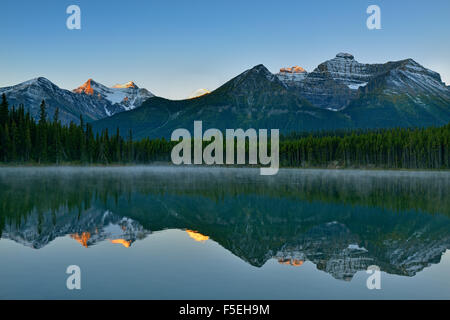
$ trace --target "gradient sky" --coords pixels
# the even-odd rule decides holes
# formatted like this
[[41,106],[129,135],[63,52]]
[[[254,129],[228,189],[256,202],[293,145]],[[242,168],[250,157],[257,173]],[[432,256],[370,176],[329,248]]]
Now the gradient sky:
[[[42,75],[62,88],[73,89],[91,78],[108,86],[132,80],[157,95],[175,99],[185,98],[198,88],[214,89],[245,70],[261,63],[274,73],[284,66],[300,65],[310,72],[320,63],[333,57],[339,52],[351,52],[359,62],[373,63],[412,58],[426,67],[439,72],[446,83],[450,84],[450,0],[421,1],[415,0],[382,1],[378,0],[315,1],[213,0],[170,1],[127,0],[122,1],[78,0],[2,0],[0,4],[0,33],[1,37],[0,64],[0,87],[13,85]],[[68,30],[66,26],[66,8],[73,3],[79,5],[82,13],[82,30]],[[366,26],[366,9],[371,3],[381,6],[382,30],[368,30]]]

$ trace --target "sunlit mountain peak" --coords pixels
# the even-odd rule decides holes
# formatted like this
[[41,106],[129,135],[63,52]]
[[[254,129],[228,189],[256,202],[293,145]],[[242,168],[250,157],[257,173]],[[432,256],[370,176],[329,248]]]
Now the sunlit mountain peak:
[[303,68],[299,66],[294,66],[290,68],[281,68],[280,71],[282,73],[306,73],[306,70]]
[[89,95],[93,95],[94,91],[94,90],[92,87],[94,82],[93,79],[88,79],[83,85],[73,90],[73,92],[78,93],[83,93]]
[[138,88],[136,84],[132,81],[130,81],[124,84],[117,84],[112,87],[113,88]]
[[200,89],[199,89],[193,92],[189,97],[189,99],[197,98],[198,97],[211,93],[209,90],[202,88]]

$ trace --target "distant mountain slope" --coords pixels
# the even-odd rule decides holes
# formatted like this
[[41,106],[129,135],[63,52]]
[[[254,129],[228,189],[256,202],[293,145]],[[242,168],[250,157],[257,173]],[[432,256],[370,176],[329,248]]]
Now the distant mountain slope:
[[244,72],[209,94],[190,100],[173,101],[155,97],[148,100],[139,109],[123,113],[95,122],[93,128],[100,130],[108,128],[114,130],[119,127],[123,135],[132,130],[135,138],[150,137],[169,137],[175,128],[193,129],[193,121],[202,120],[205,128],[217,128],[223,130],[227,128],[278,128],[281,132],[329,130],[345,128],[375,128],[444,125],[450,121],[450,90],[442,81],[439,74],[425,68],[413,60],[409,59],[381,64],[363,64],[356,61],[352,55],[340,52],[336,57],[321,64],[312,72],[308,74],[302,67],[285,68],[275,75],[269,72],[262,64]]
[[56,108],[59,107],[59,117],[63,123],[68,123],[71,121],[78,123],[80,114],[88,121],[100,119],[107,116],[102,102],[85,95],[78,95],[66,90],[60,88],[44,77],[39,77],[11,87],[0,88],[0,94],[5,93],[10,106],[24,104],[25,108],[30,111],[31,116],[35,119],[39,119],[39,107],[42,100],[46,100],[47,110],[47,114],[52,118]]
[[389,66],[386,71],[371,79],[365,87],[360,89],[358,97],[350,102],[344,112],[350,115],[353,122],[362,128],[376,128],[400,126],[405,127],[443,125],[450,121],[450,91],[442,82],[439,74],[423,67],[411,59],[388,63]]
[[46,101],[48,117],[52,118],[56,108],[59,108],[59,117],[63,124],[67,124],[71,122],[79,123],[79,118],[81,114],[86,121],[94,121],[122,111],[130,110],[141,105],[142,102],[153,95],[145,89],[140,89],[135,85],[116,88],[108,88],[91,80],[72,92],[68,90],[62,89],[44,77],[39,77],[14,86],[0,88],[0,94],[5,93],[10,106],[22,104],[29,110],[34,119],[38,119],[39,115],[39,107],[42,100]]

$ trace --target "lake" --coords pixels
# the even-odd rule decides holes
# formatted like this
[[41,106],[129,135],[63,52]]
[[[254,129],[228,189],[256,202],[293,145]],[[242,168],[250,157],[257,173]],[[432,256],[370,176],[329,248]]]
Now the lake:
[[[0,168],[0,299],[450,299],[450,172],[437,172],[282,169],[276,176],[259,176],[259,169],[156,166],[152,167],[38,168]],[[65,284],[69,276],[66,271],[73,264],[81,269],[81,290],[69,290]],[[379,278],[380,289],[367,289],[368,266],[377,266],[381,271]]]

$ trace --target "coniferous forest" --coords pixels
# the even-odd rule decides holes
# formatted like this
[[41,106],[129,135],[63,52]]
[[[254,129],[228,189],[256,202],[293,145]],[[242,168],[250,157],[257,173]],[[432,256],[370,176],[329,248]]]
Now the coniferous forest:
[[[72,123],[65,127],[58,119],[58,108],[50,121],[46,109],[45,100],[41,102],[39,119],[33,119],[23,105],[10,108],[4,94],[0,106],[0,163],[7,164],[129,164],[143,164],[159,161],[169,162],[171,150],[176,143],[163,139],[150,139],[134,140],[130,131],[124,139],[118,129],[114,132],[103,131],[95,134],[91,125],[84,122],[80,115],[80,125]],[[327,167],[431,169],[450,169],[450,123],[442,127],[380,129],[293,134],[280,137],[280,165],[287,167]]]

